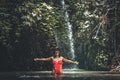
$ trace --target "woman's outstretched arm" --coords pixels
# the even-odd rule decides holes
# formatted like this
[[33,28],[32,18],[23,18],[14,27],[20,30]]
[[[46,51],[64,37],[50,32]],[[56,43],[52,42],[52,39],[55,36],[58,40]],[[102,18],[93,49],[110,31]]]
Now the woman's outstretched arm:
[[79,62],[70,60],[65,58],[63,58],[63,61],[68,63],[79,64]]
[[52,59],[52,57],[48,57],[50,58],[34,58],[34,61],[51,61]]

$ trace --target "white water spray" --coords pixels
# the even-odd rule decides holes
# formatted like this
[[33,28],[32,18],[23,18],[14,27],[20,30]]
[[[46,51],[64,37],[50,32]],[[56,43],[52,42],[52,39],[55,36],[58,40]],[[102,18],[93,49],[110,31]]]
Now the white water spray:
[[62,6],[64,11],[65,20],[67,25],[67,32],[70,43],[70,51],[71,59],[75,59],[74,49],[73,36],[72,30],[72,26],[69,21],[69,15],[66,9],[66,5],[64,0],[62,0],[61,4],[62,2]]

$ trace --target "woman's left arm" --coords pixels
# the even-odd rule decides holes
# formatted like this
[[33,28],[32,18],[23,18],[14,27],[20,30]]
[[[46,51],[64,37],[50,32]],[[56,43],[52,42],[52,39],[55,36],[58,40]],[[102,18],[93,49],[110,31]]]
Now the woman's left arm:
[[63,61],[69,63],[75,64],[79,64],[79,62],[70,60],[65,58],[63,58]]

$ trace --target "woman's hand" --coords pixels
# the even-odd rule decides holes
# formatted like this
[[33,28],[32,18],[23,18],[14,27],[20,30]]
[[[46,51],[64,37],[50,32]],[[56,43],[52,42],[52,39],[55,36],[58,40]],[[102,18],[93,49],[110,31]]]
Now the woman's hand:
[[40,60],[38,58],[34,58],[34,61]]
[[75,61],[74,62],[75,64],[79,64],[79,62]]
[[79,64],[79,62],[70,60],[65,58],[63,58],[63,61],[66,62],[74,64]]

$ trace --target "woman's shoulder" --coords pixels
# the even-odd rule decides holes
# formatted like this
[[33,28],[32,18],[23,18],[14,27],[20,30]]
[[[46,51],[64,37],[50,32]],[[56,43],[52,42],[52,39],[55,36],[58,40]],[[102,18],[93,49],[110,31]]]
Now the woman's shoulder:
[[65,57],[61,56],[59,57],[63,59]]
[[55,57],[53,56],[49,57],[52,59]]

